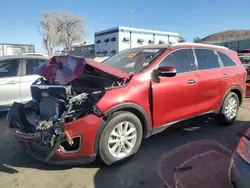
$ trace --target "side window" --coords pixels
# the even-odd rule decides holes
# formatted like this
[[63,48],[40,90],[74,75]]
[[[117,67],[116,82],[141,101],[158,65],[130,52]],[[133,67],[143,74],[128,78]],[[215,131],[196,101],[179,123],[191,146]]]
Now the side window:
[[220,66],[219,59],[218,57],[213,50],[201,49],[195,49],[195,53],[197,58],[198,64],[199,71],[200,70],[204,70],[208,69],[219,68]]
[[9,77],[17,76],[19,64],[20,60],[18,59],[14,59],[12,60],[6,60],[0,61],[0,78]]
[[225,67],[231,66],[235,66],[236,64],[232,61],[234,60],[232,60],[225,54],[217,51],[217,52],[221,59]]
[[195,67],[193,58],[191,50],[187,49],[182,49],[173,52],[166,56],[159,65],[160,66],[172,66],[176,68],[178,74],[179,73],[188,72],[196,70],[196,67]]
[[46,59],[26,59],[26,75],[32,75],[34,70],[39,66],[47,61]]

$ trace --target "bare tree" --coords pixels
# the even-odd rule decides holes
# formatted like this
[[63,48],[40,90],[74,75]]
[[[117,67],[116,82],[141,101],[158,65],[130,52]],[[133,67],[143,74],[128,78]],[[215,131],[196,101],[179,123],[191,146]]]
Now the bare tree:
[[53,55],[53,50],[55,46],[61,46],[61,45],[65,47],[67,52],[71,50],[70,49],[71,45],[75,42],[79,42],[83,40],[83,35],[85,34],[84,29],[85,31],[85,24],[84,19],[78,16],[69,13],[59,12],[48,12],[43,14],[43,18],[38,22],[38,30],[41,35],[43,39],[43,44],[48,53],[49,57]]
[[71,45],[75,42],[79,42],[83,41],[83,37],[85,34],[85,22],[83,18],[79,16],[68,13],[65,13],[61,12],[59,13],[55,13],[56,18],[57,28],[59,39],[59,43],[63,45],[66,49],[66,51],[70,51],[71,49]]
[[47,51],[49,56],[52,56],[53,54],[53,50],[55,46],[59,44],[58,42],[57,29],[56,21],[54,13],[44,13],[43,16],[43,18],[38,21],[38,27],[37,25],[38,31],[42,37],[42,42],[44,46]]

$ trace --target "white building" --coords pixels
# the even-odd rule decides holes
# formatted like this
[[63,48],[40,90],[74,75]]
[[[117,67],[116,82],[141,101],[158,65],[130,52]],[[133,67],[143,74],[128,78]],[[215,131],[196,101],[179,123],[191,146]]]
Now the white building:
[[95,53],[97,57],[102,57],[109,56],[120,51],[128,48],[137,47],[142,45],[155,44],[174,43],[178,43],[179,39],[179,34],[177,33],[152,30],[141,29],[126,27],[117,26],[119,27],[117,27],[97,32],[95,32]]

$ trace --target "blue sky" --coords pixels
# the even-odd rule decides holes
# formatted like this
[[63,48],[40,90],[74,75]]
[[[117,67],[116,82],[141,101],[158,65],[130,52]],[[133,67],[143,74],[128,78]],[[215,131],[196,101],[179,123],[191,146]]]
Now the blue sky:
[[36,28],[37,20],[41,17],[43,12],[48,11],[65,11],[74,13],[85,18],[86,22],[86,33],[85,40],[93,42],[94,36],[94,32],[99,30],[117,26],[128,26],[129,22],[129,10],[132,9],[133,11],[132,27],[173,32],[177,32],[190,42],[197,36],[204,37],[215,32],[232,29],[250,29],[250,0],[173,0],[95,0],[45,0],[10,0],[0,4],[0,43],[4,42],[11,43],[31,43],[35,45],[37,51],[45,51],[42,46],[41,38]]

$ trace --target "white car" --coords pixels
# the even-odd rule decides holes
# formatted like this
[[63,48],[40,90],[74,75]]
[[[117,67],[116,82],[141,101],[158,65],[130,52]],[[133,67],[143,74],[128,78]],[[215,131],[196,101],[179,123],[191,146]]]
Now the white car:
[[30,92],[30,87],[33,82],[41,76],[32,74],[34,70],[40,65],[44,63],[48,60],[48,57],[40,55],[29,54],[24,54],[26,55],[4,56],[0,57],[0,111],[4,111],[8,110],[15,100],[17,102],[25,103],[32,99]]

